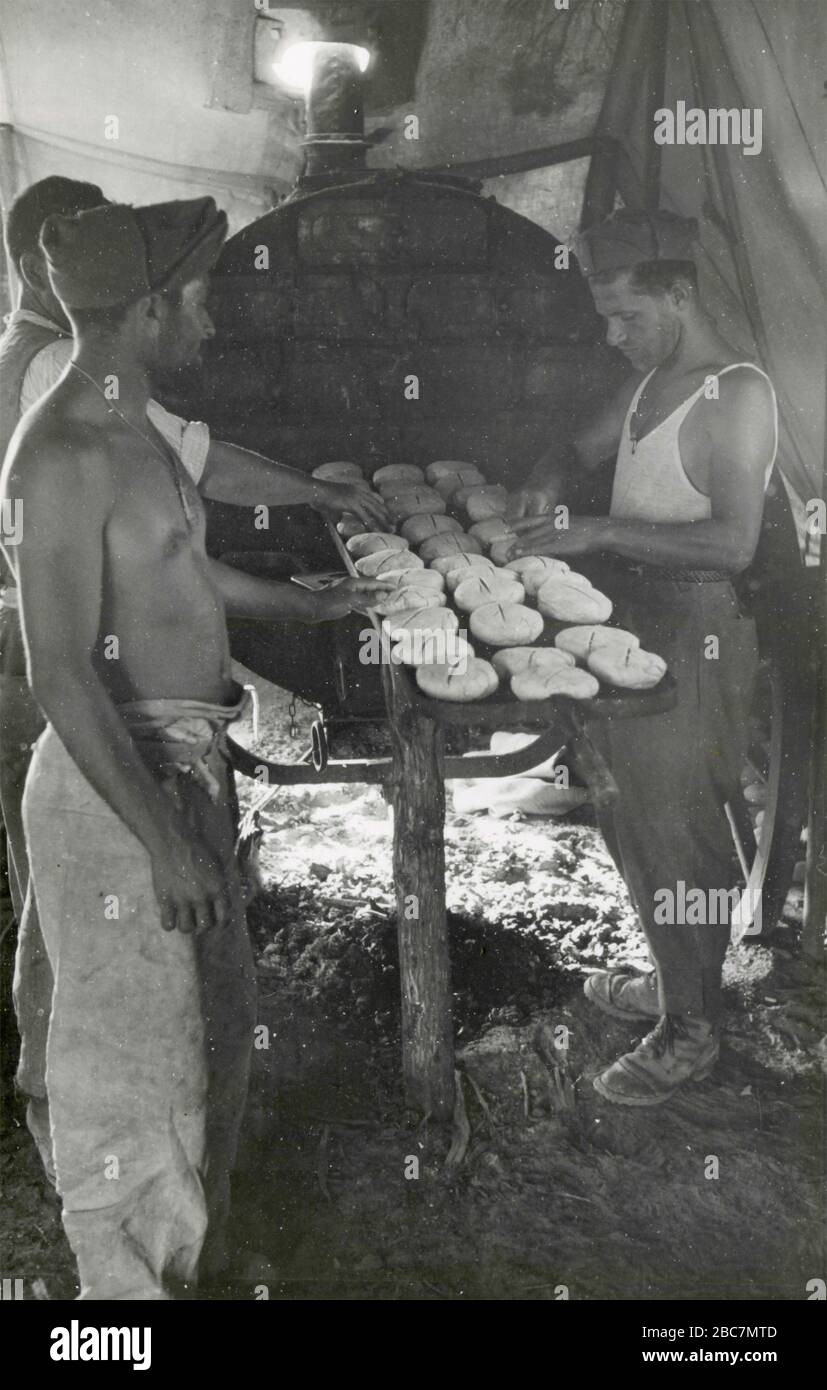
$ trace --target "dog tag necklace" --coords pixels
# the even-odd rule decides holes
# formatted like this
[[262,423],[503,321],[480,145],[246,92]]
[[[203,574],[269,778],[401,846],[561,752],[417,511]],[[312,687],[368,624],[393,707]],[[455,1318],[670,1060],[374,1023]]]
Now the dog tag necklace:
[[198,514],[188,499],[182,483],[181,474],[181,465],[174,451],[168,454],[161,450],[152,439],[115,406],[110,402],[105,393],[96,380],[72,359],[69,364],[90,383],[107,404],[109,413],[114,413],[131,429],[140,436],[161,459],[172,476],[189,531],[194,530],[198,519]]

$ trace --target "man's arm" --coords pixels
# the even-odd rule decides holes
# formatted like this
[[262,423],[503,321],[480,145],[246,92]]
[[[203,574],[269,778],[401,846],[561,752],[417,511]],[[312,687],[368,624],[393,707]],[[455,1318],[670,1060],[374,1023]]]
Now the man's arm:
[[60,444],[20,441],[4,473],[3,496],[22,500],[25,522],[20,543],[7,552],[16,572],[31,688],[36,700],[82,774],[144,846],[151,858],[155,887],[165,928],[193,931],[227,919],[225,887],[215,858],[203,847],[194,844],[173,803],[148,770],[93,665],[102,605],[104,527],[115,500],[111,473],[97,450],[79,432],[75,439],[63,438]]
[[575,468],[590,472],[617,452],[627,411],[640,377],[635,377],[626,381],[605,406],[573,439],[557,439],[536,463],[524,485],[511,496],[507,517],[510,521],[543,515],[550,512],[557,503],[565,498],[566,491]]
[[382,500],[366,488],[314,478],[308,474],[226,441],[211,439],[205,469],[198,487],[203,494],[213,500],[238,505],[261,505],[284,506],[304,504],[337,519],[344,512],[352,512],[369,527],[387,528],[389,518]]
[[737,574],[751,562],[759,536],[764,503],[766,469],[771,452],[774,424],[771,394],[765,382],[753,373],[730,376],[719,377],[720,400],[705,402],[709,409],[696,424],[709,455],[711,479],[711,519],[673,525],[613,517],[572,517],[565,531],[538,520],[514,523],[520,536],[519,554],[541,553],[557,556],[602,552],[656,565],[703,569],[722,569]]
[[211,575],[222,596],[227,616],[273,622],[294,621],[313,623],[333,620],[354,611],[364,611],[371,601],[375,602],[390,591],[390,586],[380,580],[349,578],[332,588],[314,592],[293,584],[280,582],[249,574],[215,560],[209,560]]

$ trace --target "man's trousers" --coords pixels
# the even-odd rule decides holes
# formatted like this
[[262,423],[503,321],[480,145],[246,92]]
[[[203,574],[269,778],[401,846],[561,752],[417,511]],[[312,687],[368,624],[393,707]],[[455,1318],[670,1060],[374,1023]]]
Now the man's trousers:
[[[735,887],[732,838],[723,805],[737,794],[749,736],[748,720],[758,659],[755,622],[743,614],[731,584],[724,582],[674,581],[613,575],[605,582],[615,602],[615,621],[639,635],[642,646],[664,657],[677,684],[678,706],[665,714],[613,722],[594,737],[609,763],[621,795],[615,806],[597,817],[608,846],[631,894],[657,970],[662,1008],[669,1014],[690,1014],[716,1021],[721,1009],[721,971],[730,933],[729,914],[720,920],[721,893]],[[670,920],[670,892],[679,916],[682,881],[685,893],[700,888],[710,908],[703,923]]]
[[234,911],[230,924],[195,937],[162,930],[147,851],[82,775],[49,725],[35,749],[24,798],[24,817],[43,937],[55,980],[45,1062],[55,1164],[65,1229],[78,1263],[84,1299],[149,1300],[169,1297],[170,1280],[193,1280],[206,1234],[218,1263],[229,1201],[229,1182],[245,1100],[255,1021],[255,981],[234,854],[231,772],[218,744],[208,757],[222,794],[214,801],[196,778],[182,772],[164,783],[193,833],[209,844],[224,865]]

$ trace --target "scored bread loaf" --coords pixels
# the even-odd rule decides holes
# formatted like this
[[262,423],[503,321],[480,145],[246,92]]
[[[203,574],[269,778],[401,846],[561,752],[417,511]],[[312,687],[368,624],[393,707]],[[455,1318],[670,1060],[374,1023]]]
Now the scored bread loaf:
[[453,504],[464,507],[471,523],[505,515],[508,505],[508,495],[504,487],[497,485],[485,485],[476,487],[460,489],[453,497]]
[[630,646],[635,648],[640,645],[639,640],[635,635],[622,629],[596,624],[584,624],[565,628],[554,637],[555,647],[571,655],[578,660],[585,661],[593,650],[610,646],[625,653]]
[[336,525],[337,532],[346,539],[364,533],[364,521],[353,514],[349,513],[344,513]]
[[599,693],[599,682],[592,674],[577,667],[561,667],[555,671],[527,668],[511,678],[511,690],[517,699],[527,701],[546,699],[556,695],[563,695],[578,699],[591,699]]
[[477,607],[470,616],[470,628],[473,635],[488,646],[511,647],[518,645],[527,645],[535,642],[544,630],[543,618],[538,612],[521,604],[512,602],[494,602]]
[[388,616],[383,619],[382,626],[392,640],[396,640],[405,632],[434,632],[457,631],[459,627],[457,615],[449,607],[430,605]]
[[547,580],[540,588],[536,596],[537,605],[541,613],[558,621],[577,624],[607,622],[612,612],[612,604],[608,597],[590,585],[584,588],[582,583],[570,580],[568,575],[561,575]]
[[439,478],[460,475],[465,471],[484,478],[477,466],[462,460],[446,460],[433,462],[425,468],[425,475],[429,484],[435,485]]
[[385,497],[386,508],[392,519],[397,522],[403,521],[414,515],[423,514],[438,514],[446,511],[446,503],[439,493],[428,487],[421,487],[414,489],[406,489]]
[[[401,464],[395,464],[382,466],[372,474],[372,483],[374,487],[381,489],[391,483],[414,487],[424,484],[425,476],[421,468],[415,465]],[[403,487],[397,486],[395,491],[401,491]]]
[[630,645],[624,651],[613,645],[592,650],[587,659],[589,670],[603,681],[620,688],[635,689],[649,689],[660,683],[667,669],[665,660],[656,654]]
[[404,587],[413,583],[419,588],[424,588],[431,592],[442,592],[445,588],[445,578],[437,572],[431,569],[402,570],[394,569],[382,572],[382,583],[397,587]]
[[453,574],[461,575],[465,571],[478,568],[493,571],[495,567],[491,561],[480,554],[463,552],[457,555],[440,557],[430,562],[429,569],[437,571],[445,576],[448,588],[452,590],[460,580],[459,576],[454,583],[448,582]]
[[454,594],[454,602],[459,609],[469,613],[486,603],[497,602],[508,602],[521,603],[524,597],[524,587],[515,576],[496,570],[491,573],[481,571],[475,574],[471,574],[455,587]]
[[550,672],[574,667],[574,657],[567,653],[551,647],[538,647],[521,646],[501,649],[494,653],[491,660],[500,677],[510,677],[520,673],[527,669]]
[[390,656],[394,663],[417,667],[424,665],[442,664],[463,667],[474,657],[473,647],[457,630],[424,632],[404,631],[391,648]]
[[450,532],[430,537],[421,544],[418,552],[422,559],[426,562],[449,556],[455,556],[459,554],[468,554],[481,553],[482,549],[481,543],[475,538],[462,532],[458,533]]
[[469,702],[486,698],[498,688],[498,677],[490,663],[479,658],[470,658],[465,664],[438,664],[422,665],[417,668],[416,677],[417,684],[422,691],[431,698],[459,702]]
[[566,562],[545,556],[530,555],[515,558],[506,562],[504,567],[511,570],[521,578],[530,572],[542,573],[548,578],[569,572],[569,567]]
[[373,532],[362,532],[348,539],[346,543],[347,550],[355,560],[380,550],[403,550],[409,548],[406,540],[391,533]]
[[312,472],[312,476],[320,480],[349,483],[360,483],[369,488],[369,486],[361,468],[355,463],[343,461],[333,461],[317,466]]
[[375,577],[386,571],[415,570],[424,569],[424,562],[410,550],[387,549],[376,551],[362,557],[356,561],[356,567],[357,573],[365,577]]
[[434,536],[449,533],[461,533],[463,528],[458,520],[445,514],[417,514],[406,519],[400,527],[400,534],[408,542],[413,545],[417,545]]
[[[398,613],[409,612],[428,607],[441,607],[447,602],[445,594],[437,590],[418,584],[415,575],[408,584],[401,584],[375,604],[369,604],[372,610],[383,616],[389,616]],[[409,578],[411,572],[406,572]]]

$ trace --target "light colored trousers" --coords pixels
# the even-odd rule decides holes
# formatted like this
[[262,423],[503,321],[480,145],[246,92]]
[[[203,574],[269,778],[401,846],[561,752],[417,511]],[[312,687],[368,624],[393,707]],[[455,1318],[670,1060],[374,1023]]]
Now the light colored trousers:
[[221,1266],[230,1181],[245,1100],[255,1021],[254,971],[235,864],[232,774],[217,744],[208,758],[223,795],[214,802],[194,777],[181,773],[164,783],[193,830],[210,844],[225,863],[235,911],[230,925],[195,938],[161,929],[148,853],[84,778],[49,725],[35,748],[24,797],[23,813],[42,932],[54,979],[46,1056],[46,1078],[53,1150],[65,1230],[78,1263],[83,1299],[151,1300],[168,1298],[177,1281],[192,1282],[198,1268]]

